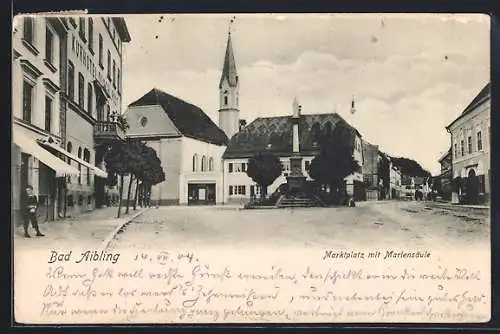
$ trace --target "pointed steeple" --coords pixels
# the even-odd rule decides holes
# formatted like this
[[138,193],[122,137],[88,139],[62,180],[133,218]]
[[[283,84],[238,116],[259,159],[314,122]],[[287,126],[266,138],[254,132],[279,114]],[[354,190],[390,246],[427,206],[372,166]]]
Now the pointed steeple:
[[231,39],[231,31],[228,31],[228,37],[227,44],[224,61],[223,69],[221,78],[219,88],[222,88],[223,81],[226,79],[230,87],[235,87],[238,82],[238,78],[234,56]]

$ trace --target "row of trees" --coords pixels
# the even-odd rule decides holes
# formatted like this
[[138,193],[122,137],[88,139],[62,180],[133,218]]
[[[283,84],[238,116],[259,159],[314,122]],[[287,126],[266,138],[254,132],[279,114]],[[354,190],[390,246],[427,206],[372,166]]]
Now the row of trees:
[[[311,178],[315,180],[320,187],[327,185],[330,189],[330,200],[335,201],[346,192],[344,179],[347,176],[361,169],[360,164],[353,158],[353,135],[351,130],[344,122],[339,122],[333,130],[330,136],[322,137],[320,143],[320,153],[314,158],[309,166],[308,171]],[[281,175],[283,168],[280,159],[276,156],[269,152],[262,152],[249,159],[247,170],[247,175],[261,187],[261,199],[264,199],[267,193],[267,188]]]
[[109,148],[104,159],[108,173],[108,185],[113,186],[119,184],[119,201],[117,218],[121,215],[122,202],[124,187],[124,179],[128,176],[129,180],[125,213],[128,213],[131,201],[131,191],[133,182],[136,183],[133,201],[133,208],[136,209],[137,202],[140,188],[146,201],[149,202],[152,186],[165,181],[165,173],[161,166],[161,162],[157,155],[155,150],[138,140],[129,139],[125,141],[112,143]]

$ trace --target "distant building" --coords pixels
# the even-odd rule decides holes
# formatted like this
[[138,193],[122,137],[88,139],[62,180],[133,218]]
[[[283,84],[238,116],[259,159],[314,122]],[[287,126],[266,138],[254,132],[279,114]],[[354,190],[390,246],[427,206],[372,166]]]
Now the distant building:
[[362,171],[365,188],[366,196],[366,200],[379,200],[379,191],[378,168],[378,162],[379,154],[378,145],[373,145],[363,139],[362,143],[363,151],[363,158]]
[[389,194],[389,198],[392,199],[400,199],[401,197],[401,173],[398,168],[398,167],[394,166],[391,161],[390,166],[390,179]]
[[459,202],[470,203],[484,203],[489,201],[491,191],[490,186],[491,179],[490,164],[490,124],[491,102],[490,83],[488,83],[464,110],[459,117],[449,124],[446,128],[451,135],[452,159],[452,166],[454,186],[452,194],[452,201],[455,203]]
[[444,198],[442,199],[450,200],[452,191],[452,181],[453,177],[452,170],[452,152],[451,147],[439,160],[441,167],[441,172],[439,178],[439,182],[440,194],[438,194]]
[[165,181],[153,187],[151,197],[152,203],[161,205],[172,204],[210,204],[223,203],[223,186],[222,155],[226,147],[227,137],[199,107],[157,89],[153,89],[139,99],[129,105],[125,115],[130,127],[127,132],[127,137],[141,140],[156,151],[166,175]]

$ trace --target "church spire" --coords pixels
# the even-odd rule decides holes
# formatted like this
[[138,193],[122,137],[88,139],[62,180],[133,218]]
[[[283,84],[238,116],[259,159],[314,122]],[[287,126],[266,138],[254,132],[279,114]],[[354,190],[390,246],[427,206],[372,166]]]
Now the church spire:
[[231,38],[231,31],[229,26],[228,38],[222,74],[219,86],[221,89],[225,78],[227,80],[229,87],[235,87],[238,83],[238,78],[232,45]]

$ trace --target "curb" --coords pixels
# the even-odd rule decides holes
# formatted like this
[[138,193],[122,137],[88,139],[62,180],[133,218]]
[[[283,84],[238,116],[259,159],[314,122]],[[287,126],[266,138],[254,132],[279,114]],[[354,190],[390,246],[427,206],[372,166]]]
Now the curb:
[[103,242],[101,248],[102,249],[106,249],[118,233],[124,226],[128,224],[133,220],[144,213],[151,208],[146,208],[142,210],[133,214],[132,216],[125,218],[122,219],[122,223],[121,221],[116,227],[106,238]]

